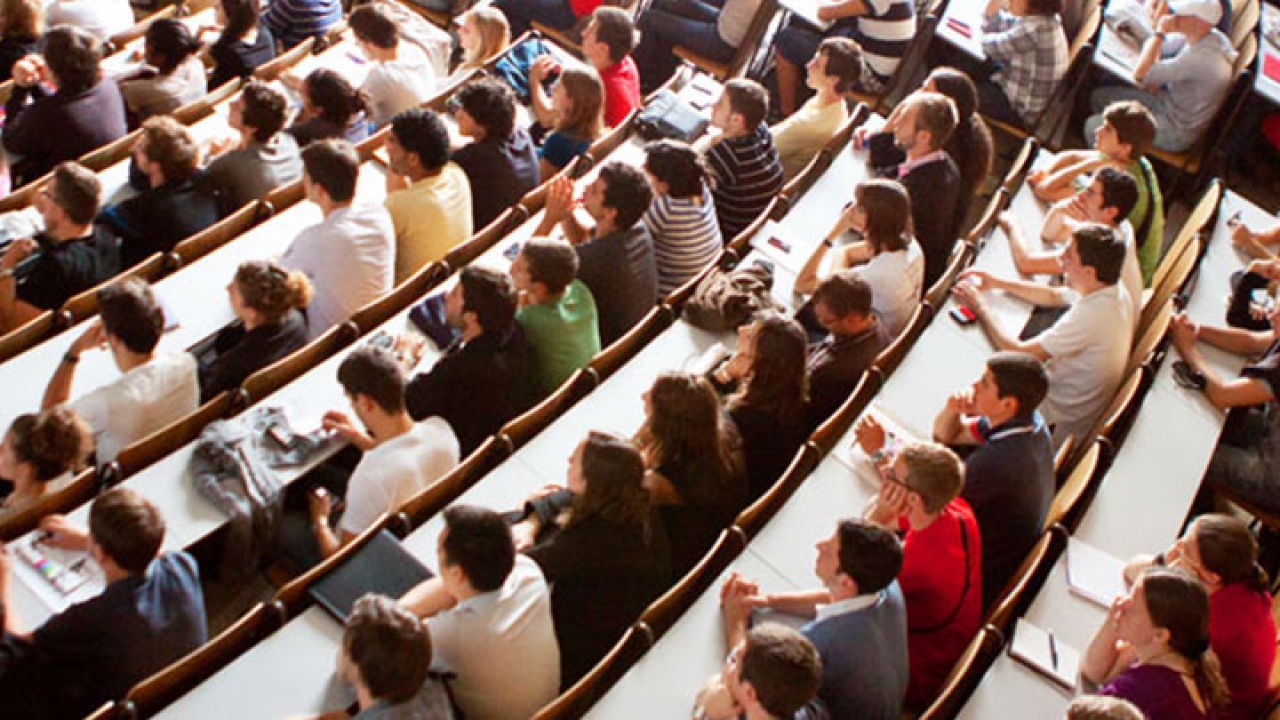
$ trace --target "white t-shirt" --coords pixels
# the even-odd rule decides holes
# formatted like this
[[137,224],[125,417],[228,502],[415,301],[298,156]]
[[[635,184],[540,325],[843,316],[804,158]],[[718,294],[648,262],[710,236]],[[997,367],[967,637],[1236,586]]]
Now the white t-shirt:
[[85,30],[104,40],[129,28],[135,24],[134,15],[129,0],[51,0],[44,5],[45,27],[50,28],[60,24],[73,25]]
[[1120,283],[1129,299],[1131,308],[1133,324],[1135,329],[1140,319],[1143,299],[1144,282],[1137,251],[1137,246],[1132,225],[1125,219],[1118,227],[1118,231],[1124,240],[1126,247],[1126,253],[1121,272]]
[[872,291],[872,308],[879,316],[890,336],[896,336],[905,328],[921,299],[924,269],[924,255],[914,237],[906,248],[898,251],[879,253],[864,265],[852,269],[852,273],[865,281]]
[[549,588],[537,563],[523,554],[517,554],[513,570],[500,589],[472,597],[426,621],[432,646],[432,669],[457,675],[449,684],[455,702],[469,720],[526,720],[559,694],[560,658],[551,612]]
[[343,531],[356,535],[369,528],[382,513],[393,512],[420,491],[428,487],[457,465],[460,453],[458,441],[448,423],[438,417],[430,417],[414,426],[409,432],[383,442],[365,453],[351,476],[346,493],[346,508],[339,525]]
[[188,353],[158,354],[153,360],[128,372],[112,383],[97,389],[71,403],[71,408],[93,429],[96,445],[96,459],[101,464],[113,461],[121,449],[148,436],[196,410],[199,405],[199,390],[195,359]]
[[398,47],[398,58],[389,62],[374,62],[361,89],[368,95],[371,107],[370,117],[374,124],[380,127],[391,121],[398,113],[416,107],[431,98],[436,86],[436,76],[426,55],[414,45],[402,42]]

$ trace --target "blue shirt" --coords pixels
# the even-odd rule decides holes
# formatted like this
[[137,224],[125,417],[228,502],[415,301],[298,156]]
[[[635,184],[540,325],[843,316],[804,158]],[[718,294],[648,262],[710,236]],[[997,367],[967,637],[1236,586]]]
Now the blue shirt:
[[591,144],[590,140],[580,140],[572,137],[560,131],[555,131],[548,135],[538,153],[539,158],[545,160],[558,169],[562,169],[577,156],[587,151]]
[[817,694],[833,718],[858,718],[862,720],[898,720],[908,682],[906,602],[898,585],[896,581],[872,598],[854,598],[851,603],[870,602],[864,607],[823,615],[800,630],[815,645],[822,662],[822,680]]

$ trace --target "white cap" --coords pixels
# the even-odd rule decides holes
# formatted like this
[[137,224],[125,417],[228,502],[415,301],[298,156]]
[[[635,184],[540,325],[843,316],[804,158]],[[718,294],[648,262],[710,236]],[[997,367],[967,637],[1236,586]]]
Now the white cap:
[[1168,5],[1170,12],[1176,15],[1193,17],[1201,20],[1212,26],[1216,26],[1222,18],[1222,8],[1217,0],[1172,0]]

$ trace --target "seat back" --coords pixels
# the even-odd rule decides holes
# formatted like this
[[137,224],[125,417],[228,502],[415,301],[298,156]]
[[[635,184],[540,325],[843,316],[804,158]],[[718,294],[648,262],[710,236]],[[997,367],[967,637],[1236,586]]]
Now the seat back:
[[0,363],[18,355],[52,336],[59,326],[60,322],[60,314],[52,311],[44,311],[24,324],[0,336]]
[[723,83],[735,78],[742,77],[747,71],[760,47],[766,33],[778,12],[779,6],[775,0],[762,0],[757,6],[742,40],[727,63],[716,61],[696,53],[686,47],[677,44],[672,51],[676,56]]
[[451,249],[442,259],[451,271],[457,271],[472,262],[529,218],[529,213],[523,204],[516,204],[502,213],[487,226],[478,231],[469,239]]
[[811,443],[806,443],[800,447],[790,464],[773,484],[770,489],[739,514],[734,523],[748,541],[756,536],[777,513],[806,479],[811,475],[821,461],[822,453]]
[[263,201],[267,206],[271,215],[276,215],[288,209],[304,199],[305,193],[301,179],[292,183],[278,187],[267,194]]
[[295,617],[311,604],[309,590],[316,582],[327,575],[363,549],[369,542],[387,526],[391,516],[383,513],[372,524],[349,542],[341,546],[335,553],[280,588],[273,598],[273,603],[283,610],[282,623]]
[[1246,0],[1234,8],[1229,37],[1234,47],[1240,48],[1246,40],[1247,36],[1254,34],[1258,30],[1261,11],[1259,0]]
[[[935,316],[945,304],[958,275],[971,264],[976,254],[975,249],[976,245],[967,241],[958,245],[945,271],[925,293],[921,305],[931,309],[931,317]],[[977,232],[975,230],[971,237]]]
[[94,287],[84,291],[67,300],[61,308],[67,325],[75,325],[98,313],[98,293],[101,289],[129,278],[137,278],[152,283],[163,275],[167,266],[166,256],[157,253],[122,273]]
[[350,319],[361,335],[368,333],[381,326],[397,314],[410,307],[442,282],[449,274],[448,266],[443,261],[435,261],[423,267],[400,283],[389,293],[359,309]]
[[1156,352],[1165,336],[1173,314],[1173,301],[1166,301],[1162,306],[1155,308],[1149,324],[1140,335],[1136,336],[1126,368],[1126,374],[1131,373],[1140,366],[1148,364]]
[[213,113],[216,107],[240,92],[244,83],[243,79],[237,78],[225,83],[220,87],[212,90],[204,96],[173,111],[172,115],[179,122],[185,125],[190,125]]
[[1151,295],[1143,306],[1136,332],[1138,337],[1142,337],[1155,322],[1160,313],[1164,311],[1164,307],[1191,276],[1200,253],[1200,240],[1196,236],[1172,262],[1168,270],[1158,283],[1153,281]]
[[844,436],[861,415],[882,386],[882,379],[879,373],[870,371],[864,373],[858,384],[848,398],[833,415],[816,428],[806,443],[812,446],[823,456],[831,452],[840,438]]
[[928,305],[921,303],[917,307],[904,330],[877,356],[872,365],[873,371],[879,375],[882,383],[894,372],[918,339],[930,322],[933,316],[933,309]]
[[523,414],[511,420],[501,428],[497,435],[509,453],[513,453],[558,418],[595,387],[594,377],[586,367],[577,371],[549,396]]
[[1001,182],[1001,186],[1007,193],[1010,199],[1017,195],[1025,178],[1035,161],[1041,148],[1039,141],[1033,137],[1029,137],[1024,142],[1018,154],[1013,161]]
[[642,614],[638,622],[649,635],[651,644],[657,642],[675,623],[690,605],[698,599],[741,552],[745,546],[745,538],[735,526],[723,531],[715,545],[690,572],[666,593],[652,603]]
[[575,720],[585,715],[590,709],[636,662],[650,647],[649,637],[643,628],[632,625],[599,663],[570,688],[534,715],[534,720]]
[[349,322],[333,328],[305,346],[276,362],[250,375],[241,386],[242,406],[249,406],[257,403],[349,345],[358,337],[359,332],[355,325]]
[[24,208],[30,205],[36,193],[48,183],[52,176],[52,171],[14,190],[7,196],[0,200],[0,214]]
[[154,21],[163,18],[171,18],[175,16],[177,9],[177,5],[169,5],[147,16],[142,20],[108,38],[106,43],[113,53],[120,51],[129,43],[143,36]]
[[1050,526],[1043,534],[999,596],[988,614],[987,621],[990,626],[1004,633],[1016,618],[1022,615],[1066,545],[1068,533],[1060,526]]
[[592,142],[585,154],[589,158],[591,167],[595,167],[605,160],[624,142],[629,139],[632,133],[634,119],[637,114],[633,111],[623,122]]
[[257,201],[247,204],[234,213],[202,231],[178,243],[171,252],[179,258],[184,266],[192,263],[226,244],[246,231],[268,216],[269,212],[263,203]]
[[888,109],[899,104],[904,97],[920,85],[923,76],[928,70],[926,55],[935,35],[941,11],[927,11],[919,17],[916,32],[907,47],[897,67],[886,83],[878,98],[870,94],[852,93],[855,98],[865,102],[870,106],[886,114]]
[[82,165],[94,171],[101,171],[129,158],[134,147],[141,135],[141,130],[136,130],[123,136],[81,156],[78,161]]
[[286,71],[298,63],[305,57],[316,51],[316,38],[311,36],[289,50],[277,56],[272,60],[258,66],[253,73],[253,77],[264,82],[270,82],[277,79]]
[[1153,290],[1163,284],[1180,255],[1195,238],[1204,233],[1215,216],[1222,200],[1223,188],[1221,180],[1215,179],[1206,186],[1187,216],[1153,274],[1151,285]]
[[43,518],[53,514],[66,514],[88,502],[95,496],[99,488],[99,477],[97,471],[91,467],[82,471],[66,486],[56,491],[47,493],[36,502],[12,512],[5,519],[0,521],[0,542],[10,542],[35,529]]
[[133,443],[121,450],[109,468],[108,484],[114,484],[133,475],[172,453],[179,448],[195,440],[208,424],[227,415],[232,408],[234,393],[222,392],[189,414],[144,438]]
[[601,383],[634,357],[657,336],[673,324],[674,317],[670,309],[657,304],[651,311],[625,334],[592,358],[587,367],[587,371],[592,374],[596,385]]
[[1003,646],[1003,635],[992,627],[984,627],[972,640],[946,679],[938,696],[928,708],[918,716],[920,720],[948,720],[957,716],[964,704],[982,679],[987,670],[999,655]]
[[1043,525],[1046,530],[1061,523],[1065,528],[1065,522],[1079,515],[1082,508],[1081,503],[1091,485],[1099,463],[1101,452],[1100,442],[1093,441],[1081,458],[1071,470],[1065,481],[1055,494]]

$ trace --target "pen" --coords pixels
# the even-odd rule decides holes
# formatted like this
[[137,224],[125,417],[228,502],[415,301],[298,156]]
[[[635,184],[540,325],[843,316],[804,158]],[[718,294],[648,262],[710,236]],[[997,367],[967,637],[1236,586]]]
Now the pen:
[[1047,633],[1048,637],[1050,656],[1052,667],[1055,672],[1058,670],[1059,662],[1057,644],[1055,635],[1052,629],[1048,629]]

